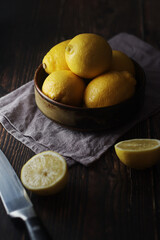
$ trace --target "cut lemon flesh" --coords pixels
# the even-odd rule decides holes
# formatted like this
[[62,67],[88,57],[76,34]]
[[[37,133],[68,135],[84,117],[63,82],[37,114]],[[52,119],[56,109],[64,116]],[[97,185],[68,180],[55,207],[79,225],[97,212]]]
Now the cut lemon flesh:
[[38,154],[34,156],[29,160],[26,163],[23,167],[21,171],[21,180],[23,184],[27,189],[32,191],[38,194],[45,195],[53,194],[58,192],[66,185],[67,181],[67,167],[66,160],[59,154],[53,151],[46,151]]
[[156,139],[132,139],[130,140],[122,141],[116,144],[115,145],[115,151],[119,159],[126,165],[132,168],[139,169],[149,168],[150,167],[157,163],[160,159],[160,141]]

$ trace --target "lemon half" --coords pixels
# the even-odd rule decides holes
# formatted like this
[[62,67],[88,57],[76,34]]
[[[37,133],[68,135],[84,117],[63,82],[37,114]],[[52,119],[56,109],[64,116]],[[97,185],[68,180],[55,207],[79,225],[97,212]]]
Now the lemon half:
[[68,174],[66,161],[61,155],[53,151],[46,151],[38,154],[34,156],[28,161],[26,163],[23,167],[21,171],[21,180],[24,186],[29,190],[41,195],[45,195],[54,194],[58,192],[65,186],[67,182],[67,178]]
[[157,163],[160,159],[160,141],[156,139],[132,139],[130,140],[122,141],[116,144],[115,147],[115,151],[120,160],[126,165],[132,168],[139,169],[143,169],[148,168],[152,166]]

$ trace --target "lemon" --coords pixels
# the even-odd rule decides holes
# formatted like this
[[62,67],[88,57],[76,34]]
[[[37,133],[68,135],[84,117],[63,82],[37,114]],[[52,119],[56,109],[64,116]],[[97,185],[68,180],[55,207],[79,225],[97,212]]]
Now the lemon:
[[50,74],[44,81],[44,82],[42,86],[42,92],[49,97],[54,100],[68,105],[79,106],[81,103],[83,99],[83,95],[85,87],[84,81],[79,77],[74,74],[69,70],[59,70]]
[[90,33],[84,33],[76,36],[70,41],[66,48],[65,53],[66,63],[67,61],[68,66],[72,72],[79,76],[83,78],[92,78],[106,71],[110,68],[112,52],[111,48],[108,43],[103,37],[96,34]]
[[21,171],[21,180],[24,186],[29,190],[41,195],[45,195],[54,194],[60,191],[66,185],[68,173],[67,166],[65,159],[60,155],[56,152],[52,151],[46,151],[38,154],[34,156],[28,161],[26,163],[23,167]]
[[124,71],[122,72],[118,72],[114,71],[112,72],[108,72],[97,77],[92,80],[87,86],[85,90],[84,96],[84,100],[86,107],[91,108],[103,107],[110,106],[120,103],[129,98],[134,94],[135,90],[136,81],[134,77],[128,72]]
[[66,40],[58,44],[51,48],[49,52],[45,55],[42,61],[43,67],[45,71],[49,74],[56,70],[67,70],[69,69],[65,59],[65,48],[70,41],[71,40]]
[[115,151],[120,160],[126,165],[132,168],[139,169],[149,168],[150,167],[157,163],[158,160],[160,160],[160,141],[156,139],[132,139],[130,140],[122,141],[116,144],[115,147]]
[[134,75],[135,75],[135,70],[133,61],[124,53],[120,51],[116,50],[112,50],[112,57],[111,70],[116,71],[127,71]]

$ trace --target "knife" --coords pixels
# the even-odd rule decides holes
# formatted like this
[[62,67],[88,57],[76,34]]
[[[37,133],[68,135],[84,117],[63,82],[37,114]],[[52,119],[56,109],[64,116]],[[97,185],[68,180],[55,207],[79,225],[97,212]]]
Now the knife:
[[1,199],[3,203],[7,213],[10,217],[17,218],[19,218],[24,221],[25,224],[29,234],[31,240],[47,240],[51,239],[51,238],[47,232],[38,218],[36,213],[33,207],[33,205],[28,196],[18,177],[15,172],[8,160],[2,151],[0,149],[0,193]]

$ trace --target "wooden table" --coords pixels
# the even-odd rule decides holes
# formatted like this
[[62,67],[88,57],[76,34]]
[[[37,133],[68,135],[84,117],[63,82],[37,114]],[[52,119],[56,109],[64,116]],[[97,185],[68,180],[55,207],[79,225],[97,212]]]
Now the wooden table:
[[[56,240],[117,240],[121,239],[125,240],[160,240],[160,165],[144,171],[137,171],[126,167],[120,163],[115,154],[113,146],[94,164],[88,168],[78,164],[69,169],[69,180],[66,188],[60,193],[54,196],[48,197],[38,197],[29,193],[29,195],[39,215],[51,236]],[[69,1],[61,0],[49,1],[41,0],[15,1],[7,0],[1,1],[0,12],[0,27],[1,31],[0,44],[0,96],[5,95],[29,81],[33,78],[35,70],[40,63],[45,53],[55,44],[61,41],[72,37],[79,33],[88,32],[93,32],[102,35],[107,39],[121,32],[127,32],[135,35],[146,41],[155,47],[160,49],[160,0],[124,0],[126,1],[114,0],[107,1],[99,0],[78,1],[68,0]],[[12,136],[0,125],[0,145],[19,176],[21,168],[26,161],[35,154]],[[0,200],[0,239],[5,240],[20,240],[28,239],[27,233],[23,225],[12,220],[7,215]],[[138,124],[118,140],[130,138],[160,138],[160,112],[146,121]]]

